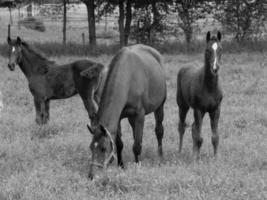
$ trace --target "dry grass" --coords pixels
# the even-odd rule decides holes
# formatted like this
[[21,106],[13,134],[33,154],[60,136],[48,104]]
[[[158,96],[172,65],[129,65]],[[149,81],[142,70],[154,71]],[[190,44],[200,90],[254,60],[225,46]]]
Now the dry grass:
[[[192,142],[190,129],[186,130],[183,153],[178,154],[177,107],[175,100],[176,88],[176,75],[180,67],[189,63],[196,64],[202,64],[203,54],[197,54],[193,56],[183,55],[172,56],[164,55],[165,59],[168,84],[168,97],[165,109],[165,116],[164,125],[165,129],[164,144],[164,161],[160,162],[157,156],[153,117],[149,115],[146,119],[141,163],[137,165],[133,163],[132,145],[133,141],[130,126],[124,120],[122,127],[124,145],[123,156],[127,166],[125,170],[118,169],[114,164],[98,178],[93,181],[87,179],[87,164],[90,153],[88,149],[91,137],[85,127],[87,121],[87,115],[78,96],[66,100],[54,101],[51,105],[51,119],[49,125],[41,128],[34,125],[34,113],[32,97],[29,92],[26,80],[19,69],[12,73],[6,68],[7,59],[1,58],[0,78],[5,107],[2,112],[0,126],[0,199],[21,199],[25,200],[60,199],[189,199],[203,199],[207,200],[232,199],[267,199],[267,121],[267,78],[267,59],[266,52],[262,54],[256,53],[224,54],[224,65],[220,71],[224,92],[221,117],[219,126],[221,135],[219,157],[215,162],[212,155],[211,135],[208,118],[204,118],[203,132],[204,144],[201,150],[201,161],[197,163],[192,162]],[[112,58],[109,56],[92,57],[106,64]],[[78,57],[61,57],[56,59],[61,63],[77,59]],[[190,112],[187,121],[192,124],[192,113]]]

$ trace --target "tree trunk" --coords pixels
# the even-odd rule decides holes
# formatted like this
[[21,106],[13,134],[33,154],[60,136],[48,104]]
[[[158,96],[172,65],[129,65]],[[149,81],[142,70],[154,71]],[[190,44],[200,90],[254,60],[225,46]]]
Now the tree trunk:
[[9,9],[9,16],[10,14],[9,18],[10,16],[9,23],[9,24],[13,25],[12,12],[12,10],[10,6]]
[[119,18],[118,22],[119,26],[120,38],[120,47],[121,47],[125,46],[125,42],[124,37],[125,39],[124,30],[124,0],[119,0]]
[[184,31],[185,35],[185,39],[187,44],[191,43],[192,39],[193,31],[191,26],[189,24],[187,28],[186,26],[186,29]]
[[29,17],[33,17],[33,13],[32,9],[33,11],[32,3],[30,3],[27,8],[27,16]]
[[20,7],[20,5],[18,8],[18,28],[20,31],[21,27],[20,25],[21,19]]
[[153,20],[150,32],[150,42],[153,43],[155,35],[154,33],[155,33],[157,29],[160,25],[160,21],[161,19],[160,14],[156,5],[156,1],[152,1],[152,8],[153,16]]
[[95,7],[94,0],[82,0],[85,4],[87,8],[88,17],[88,21],[89,37],[89,43],[92,47],[93,48],[97,47],[96,46],[96,35],[95,18]]
[[63,45],[67,44],[66,43],[66,30],[67,16],[67,9],[66,2],[67,4],[66,0],[63,0]]
[[125,30],[124,30],[125,32],[125,36],[124,41],[125,45],[128,45],[128,41],[130,33],[131,26],[132,16],[132,12],[131,8],[132,0],[127,0],[126,11],[126,15]]

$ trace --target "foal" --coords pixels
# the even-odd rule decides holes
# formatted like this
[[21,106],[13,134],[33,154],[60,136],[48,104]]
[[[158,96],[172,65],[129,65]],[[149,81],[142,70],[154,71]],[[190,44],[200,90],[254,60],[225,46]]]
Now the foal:
[[97,108],[94,98],[84,99],[83,90],[90,94],[92,96],[98,96],[99,80],[98,76],[101,72],[98,73],[96,78],[90,80],[89,85],[84,86],[84,82],[86,82],[80,75],[83,71],[96,66],[102,66],[102,64],[87,60],[77,60],[71,63],[62,65],[58,65],[54,62],[49,60],[39,52],[24,41],[22,41],[18,36],[16,40],[12,40],[8,36],[7,41],[9,45],[9,61],[8,66],[11,71],[14,71],[16,65],[18,65],[26,77],[30,91],[34,99],[34,103],[36,112],[36,123],[40,125],[47,124],[49,119],[49,108],[50,100],[65,99],[74,96],[78,91],[82,98],[89,115],[89,118],[92,119]]
[[221,43],[221,33],[219,32],[217,33],[217,37],[213,36],[208,32],[206,38],[205,62],[203,67],[197,68],[193,67],[181,68],[178,74],[177,79],[177,103],[179,107],[179,115],[180,121],[178,127],[180,138],[179,153],[182,149],[183,140],[183,136],[185,131],[185,121],[187,113],[190,107],[194,110],[194,122],[192,126],[193,150],[194,156],[197,159],[199,159],[200,150],[203,140],[201,136],[201,130],[202,126],[203,118],[206,112],[208,112],[210,117],[210,122],[212,133],[212,138],[211,140],[213,145],[215,158],[216,157],[219,141],[218,124],[220,113],[220,106],[223,95],[221,90],[218,71],[219,71],[220,64],[222,51]]

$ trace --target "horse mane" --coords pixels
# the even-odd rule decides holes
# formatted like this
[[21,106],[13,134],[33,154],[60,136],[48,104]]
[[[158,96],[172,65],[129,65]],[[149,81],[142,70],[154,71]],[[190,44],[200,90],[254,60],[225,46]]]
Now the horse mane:
[[122,48],[116,56],[114,57],[109,65],[108,70],[109,68],[107,76],[103,90],[100,100],[99,109],[99,111],[97,115],[97,120],[99,120],[100,115],[101,117],[101,112],[102,112],[100,108],[104,105],[103,99],[105,99],[107,95],[108,97],[107,91],[106,93],[109,84],[108,83],[111,78],[111,74],[112,74],[116,67],[115,66],[123,54],[123,53],[125,50],[125,48]]
[[41,60],[48,63],[49,64],[54,64],[55,62],[50,60],[47,58],[46,57],[42,52],[38,50],[34,47],[33,46],[28,44],[27,42],[23,41],[21,43],[23,47],[25,47],[27,50],[28,51],[33,54]]

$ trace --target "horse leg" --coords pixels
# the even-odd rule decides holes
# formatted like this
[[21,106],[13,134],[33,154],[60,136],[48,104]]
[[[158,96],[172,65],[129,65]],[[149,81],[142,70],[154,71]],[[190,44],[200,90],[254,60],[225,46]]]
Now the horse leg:
[[122,155],[121,155],[123,147],[123,143],[121,139],[121,128],[120,121],[118,125],[118,130],[116,140],[117,155],[118,161],[118,166],[121,166],[119,167],[124,168],[124,164],[122,159]]
[[132,125],[134,140],[133,150],[135,158],[135,162],[137,163],[139,162],[139,158],[137,157],[141,154],[142,148],[142,142],[143,132],[145,116],[145,112],[143,111],[141,111],[133,117],[129,118],[128,117],[131,127]]
[[44,121],[43,119],[45,125],[49,120],[49,116],[50,118],[49,114],[50,102],[50,100],[46,100],[44,103]]
[[162,144],[162,140],[164,133],[164,129],[162,124],[164,117],[164,101],[161,106],[154,112],[155,121],[156,121],[155,131],[158,143],[158,154],[161,158],[163,155]]
[[40,100],[36,98],[34,98],[34,102],[36,113],[36,123],[39,125],[43,125],[47,123],[49,118],[49,100],[43,101],[45,100]]
[[210,123],[212,132],[212,136],[211,140],[213,145],[214,151],[214,155],[216,158],[217,153],[217,149],[219,144],[219,138],[218,127],[218,123],[220,115],[220,107],[219,107],[214,111],[209,113],[210,119]]
[[202,123],[203,121],[204,113],[201,111],[197,109],[195,109],[194,112],[194,122],[192,126],[192,130],[193,146],[193,153],[196,160],[199,160],[200,156],[200,149],[203,142],[203,140],[201,136]]
[[180,120],[178,125],[178,129],[180,138],[179,145],[179,153],[181,153],[183,144],[183,138],[185,131],[186,124],[185,121],[187,113],[189,109],[189,107],[187,106],[179,106],[179,116]]
[[41,104],[36,97],[35,99],[34,97],[34,102],[36,114],[36,120],[35,120],[38,125],[42,125],[41,109]]

